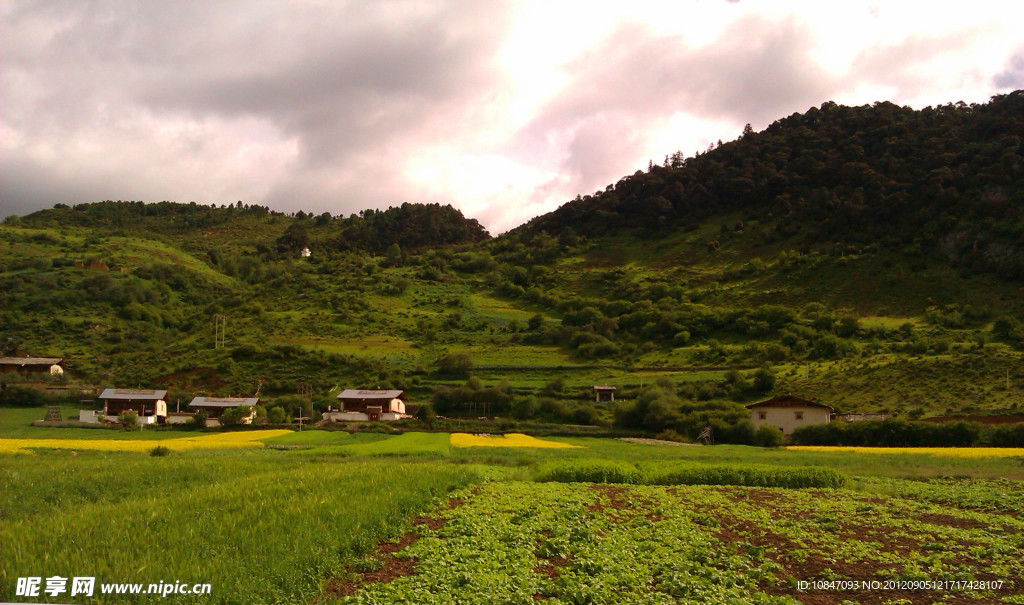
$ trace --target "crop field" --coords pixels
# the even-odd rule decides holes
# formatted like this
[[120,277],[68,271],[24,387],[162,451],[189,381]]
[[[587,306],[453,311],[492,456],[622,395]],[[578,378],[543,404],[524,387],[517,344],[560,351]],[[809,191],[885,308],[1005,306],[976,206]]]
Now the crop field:
[[[342,603],[533,603],[838,603],[931,602],[956,603],[1022,602],[1024,522],[1010,511],[978,512],[901,498],[882,498],[848,491],[761,489],[686,486],[668,487],[504,482],[455,494],[446,506],[416,520],[413,530],[350,568],[348,574],[331,582],[326,589]],[[802,589],[800,582],[877,582],[882,588],[870,590]],[[925,581],[944,581],[948,589],[919,589]]]
[[562,442],[540,439],[528,435],[517,433],[512,433],[504,435],[472,435],[464,433],[452,433],[450,437],[450,444],[455,447],[502,447],[525,448],[573,448],[578,446]]
[[79,450],[137,451],[148,451],[159,445],[174,451],[259,447],[263,447],[262,440],[292,433],[288,430],[260,430],[228,433],[217,433],[187,437],[164,439],[157,443],[150,440],[115,439],[0,439],[0,452],[24,452],[39,448]]
[[[1023,603],[1024,497],[1019,459],[755,448],[742,446],[672,447],[607,439],[409,432],[391,435],[318,430],[211,433],[152,431],[169,437],[157,441],[145,433],[36,428],[37,438],[4,438],[1,442],[47,442],[19,453],[0,453],[0,601],[83,603],[610,603]],[[17,578],[95,576],[97,583],[210,583],[209,595],[97,595],[87,601],[67,594],[26,599],[15,594]],[[117,435],[118,439],[43,438],[66,431]],[[840,590],[828,581],[878,582],[875,588]],[[248,447],[175,448],[176,444],[218,443]],[[173,450],[163,458],[146,455],[157,443]]]

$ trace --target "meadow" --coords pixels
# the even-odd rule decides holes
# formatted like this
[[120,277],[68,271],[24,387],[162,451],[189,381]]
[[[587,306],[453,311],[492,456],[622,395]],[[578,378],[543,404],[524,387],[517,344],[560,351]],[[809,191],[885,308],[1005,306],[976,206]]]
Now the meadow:
[[[1019,551],[1024,547],[1024,469],[1019,458],[943,456],[904,450],[882,454],[725,446],[674,446],[632,443],[616,439],[506,436],[411,432],[390,435],[317,430],[202,433],[151,431],[168,437],[157,440],[143,433],[77,429],[21,428],[0,423],[0,443],[32,443],[0,458],[0,600],[16,600],[17,577],[95,576],[98,582],[211,583],[211,595],[155,597],[103,595],[87,601],[43,595],[38,601],[77,602],[300,603],[530,603],[540,599],[556,603],[839,603],[881,603],[883,598],[922,598],[949,603],[1021,602]],[[927,591],[799,591],[797,581],[845,579],[905,582],[928,580],[1004,580],[1000,588]],[[771,487],[810,478],[838,477],[840,488]],[[57,430],[117,434],[117,440],[43,437]],[[190,442],[247,443],[248,448],[174,449],[175,441]],[[627,480],[582,474],[593,467],[624,469]],[[146,454],[157,443],[172,449],[165,457]]]

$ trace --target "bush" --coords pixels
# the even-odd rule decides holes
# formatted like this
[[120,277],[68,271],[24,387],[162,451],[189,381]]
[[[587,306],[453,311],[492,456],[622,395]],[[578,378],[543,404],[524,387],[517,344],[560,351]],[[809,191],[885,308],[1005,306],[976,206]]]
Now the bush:
[[781,429],[775,426],[767,425],[762,425],[755,430],[754,439],[754,445],[761,447],[769,447],[773,448],[782,446],[785,442],[785,438]]
[[642,471],[628,462],[596,459],[583,459],[570,461],[552,461],[540,465],[535,476],[535,481],[568,483],[574,482],[620,484],[671,485],[729,485],[761,487],[808,488],[835,488],[845,486],[846,476],[833,469],[817,467],[782,467],[755,465],[711,465],[688,462],[668,463],[661,461],[644,464]]
[[171,451],[170,449],[164,446],[158,446],[154,448],[149,451],[151,456],[158,457],[167,456]]
[[980,424],[965,422],[937,423],[889,419],[880,421],[863,421],[847,423],[838,422],[800,427],[796,428],[791,437],[791,443],[799,445],[853,446],[876,447],[968,447],[980,445],[991,432],[983,432]]
[[463,376],[468,375],[474,366],[472,359],[465,353],[453,353],[441,357],[437,360],[438,372],[442,374],[457,375]]
[[45,392],[39,389],[15,385],[5,385],[0,385],[0,405],[8,406],[33,407],[43,405],[47,399]]

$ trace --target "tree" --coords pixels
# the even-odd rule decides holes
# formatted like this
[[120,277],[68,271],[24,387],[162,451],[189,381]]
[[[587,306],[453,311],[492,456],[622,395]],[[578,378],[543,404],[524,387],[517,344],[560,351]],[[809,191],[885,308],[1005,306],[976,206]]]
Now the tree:
[[273,407],[268,411],[267,416],[268,422],[271,424],[284,424],[287,420],[287,415],[283,407]]
[[393,267],[399,266],[401,261],[401,249],[397,243],[392,243],[387,249],[386,254],[387,264]]
[[429,424],[433,422],[436,418],[436,414],[431,403],[424,403],[419,406],[416,413],[416,418],[424,423]]
[[764,393],[772,390],[775,387],[776,377],[769,367],[762,367],[757,370],[754,375],[753,387],[756,391]]

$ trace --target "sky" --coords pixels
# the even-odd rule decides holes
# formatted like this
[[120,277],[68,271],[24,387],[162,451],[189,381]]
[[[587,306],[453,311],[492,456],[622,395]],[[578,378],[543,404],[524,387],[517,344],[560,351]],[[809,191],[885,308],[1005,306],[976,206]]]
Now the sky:
[[582,2],[254,0],[249,1],[5,0],[0,4],[0,217],[63,204],[125,200],[260,204],[279,211],[343,214],[413,202],[452,204],[497,235],[582,194],[593,193],[678,150],[689,156],[715,142],[736,139],[747,122],[759,131],[774,121],[828,101],[851,105],[888,101],[917,108],[959,101],[974,103],[1024,86],[1024,2],[816,2],[752,1]]

